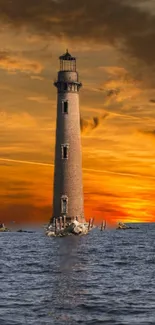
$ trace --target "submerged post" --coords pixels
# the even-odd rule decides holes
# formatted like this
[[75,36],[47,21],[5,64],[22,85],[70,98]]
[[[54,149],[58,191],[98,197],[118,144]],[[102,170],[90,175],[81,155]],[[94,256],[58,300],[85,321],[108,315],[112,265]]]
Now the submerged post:
[[55,234],[57,234],[57,219],[55,217]]
[[104,228],[105,231],[106,227],[106,220],[104,222],[102,221],[101,226],[101,230],[102,232]]
[[59,220],[60,222],[60,231],[62,228],[62,218],[61,216]]
[[66,216],[64,214],[63,219],[63,228],[65,228],[66,224]]
[[91,225],[91,219],[89,219],[88,230],[89,232]]
[[103,231],[103,222],[102,220],[101,227],[101,231]]
[[91,228],[93,228],[94,222],[94,218],[92,218],[91,224]]

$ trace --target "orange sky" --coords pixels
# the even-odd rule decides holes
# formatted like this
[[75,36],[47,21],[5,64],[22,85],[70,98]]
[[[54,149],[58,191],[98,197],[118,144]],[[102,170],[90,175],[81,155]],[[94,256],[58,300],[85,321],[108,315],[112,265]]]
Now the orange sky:
[[70,53],[78,58],[77,67],[83,86],[80,92],[80,107],[82,123],[81,137],[82,141],[83,163],[83,174],[85,209],[86,218],[95,216],[96,220],[106,219],[110,223],[121,221],[131,221],[142,222],[155,221],[155,107],[154,69],[155,59],[155,18],[152,14],[154,7],[154,2],[150,0],[144,2],[140,0],[128,1],[101,0],[89,1],[89,6],[85,6],[82,0],[77,1],[63,0],[62,3],[46,0],[38,2],[34,0],[16,0],[12,2],[0,0],[0,133],[0,219],[5,222],[12,221],[22,222],[47,221],[51,218],[52,205],[53,171],[55,136],[56,104],[56,90],[52,82],[57,76],[59,66],[58,57],[68,48]]

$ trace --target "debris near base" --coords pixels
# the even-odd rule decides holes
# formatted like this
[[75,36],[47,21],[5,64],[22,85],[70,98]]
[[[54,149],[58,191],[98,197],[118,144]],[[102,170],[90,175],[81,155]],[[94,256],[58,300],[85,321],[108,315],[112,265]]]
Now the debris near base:
[[6,228],[0,228],[0,232],[8,232],[10,231]]
[[118,225],[119,226],[115,229],[120,230],[133,229],[140,229],[138,227],[134,227],[128,226],[121,222],[119,222]]
[[0,232],[9,232],[9,229],[3,224],[5,223],[1,223],[0,221]]
[[46,231],[46,235],[50,237],[62,237],[70,235],[85,235],[89,232],[89,228],[87,223],[81,223],[76,220],[75,220],[70,223],[66,223],[65,227],[60,228],[56,227],[52,226],[54,225],[49,225],[49,226]]

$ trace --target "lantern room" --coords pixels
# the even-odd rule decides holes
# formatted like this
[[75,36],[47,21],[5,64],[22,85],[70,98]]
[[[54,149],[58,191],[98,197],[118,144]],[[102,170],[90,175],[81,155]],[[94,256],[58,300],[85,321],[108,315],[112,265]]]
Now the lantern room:
[[73,56],[68,52],[68,48],[66,51],[66,53],[59,57],[60,61],[60,71],[76,71],[76,59],[75,57],[71,57]]

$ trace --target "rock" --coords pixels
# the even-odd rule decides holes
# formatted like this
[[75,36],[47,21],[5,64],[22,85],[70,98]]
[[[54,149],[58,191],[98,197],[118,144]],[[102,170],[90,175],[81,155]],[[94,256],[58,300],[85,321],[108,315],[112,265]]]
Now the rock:
[[34,231],[31,231],[19,229],[19,230],[16,231],[18,232],[22,233],[20,232],[25,233],[34,233]]
[[0,232],[9,232],[10,230],[8,228],[4,227],[5,228],[0,228]]
[[88,233],[88,224],[79,223],[77,220],[75,220],[70,223],[66,224],[66,227],[61,229],[57,229],[56,234],[55,233],[54,228],[51,224],[48,228],[46,232],[46,235],[50,237],[51,236],[56,236],[61,237],[69,235],[84,235]]
[[48,237],[56,237],[56,236],[55,232],[51,231],[47,231],[46,234]]
[[128,226],[121,222],[119,222],[118,225],[119,226],[115,229],[120,230],[133,229],[140,229],[136,227],[137,228],[129,226]]

